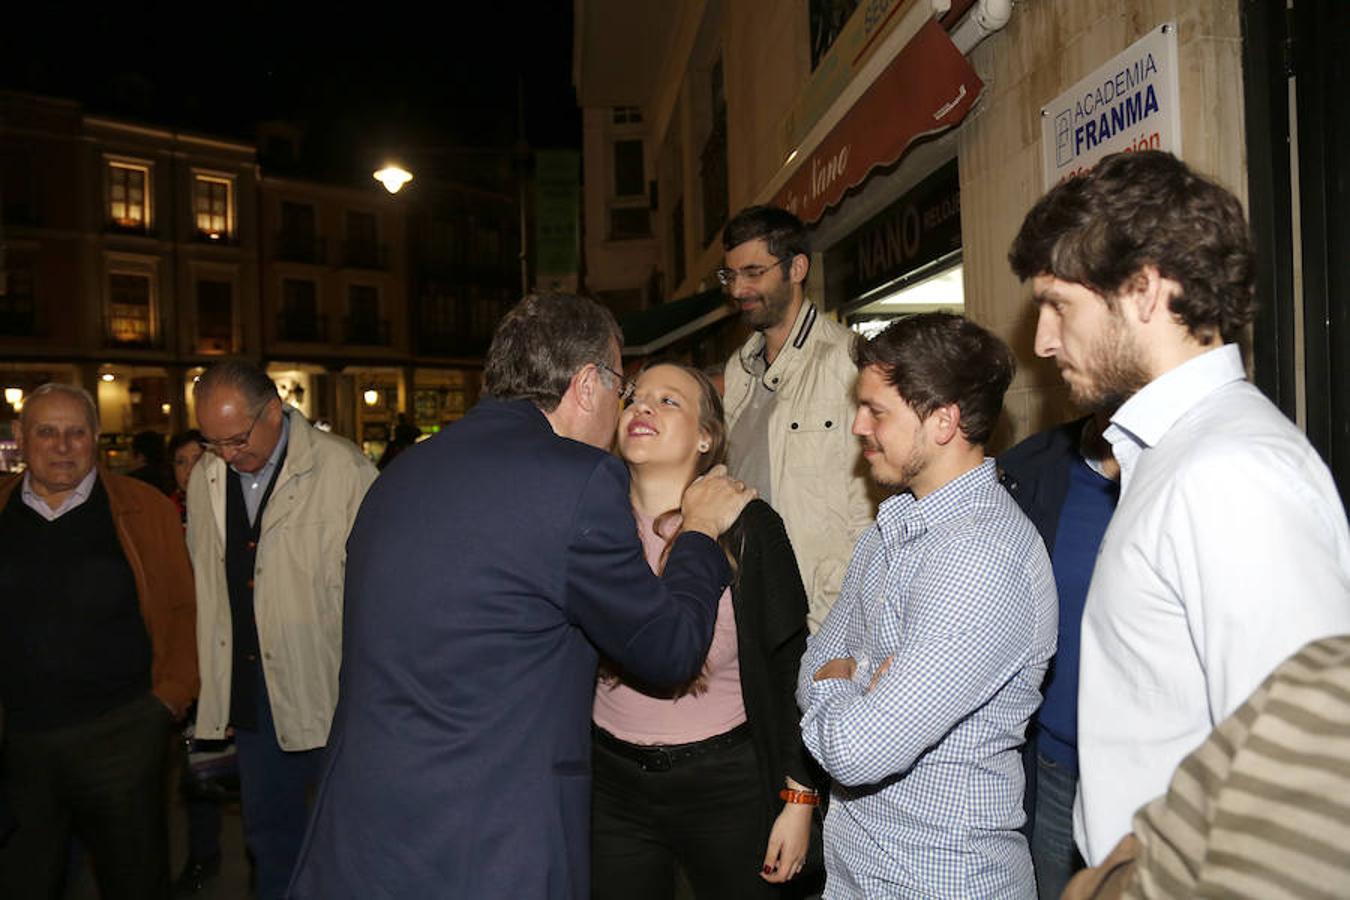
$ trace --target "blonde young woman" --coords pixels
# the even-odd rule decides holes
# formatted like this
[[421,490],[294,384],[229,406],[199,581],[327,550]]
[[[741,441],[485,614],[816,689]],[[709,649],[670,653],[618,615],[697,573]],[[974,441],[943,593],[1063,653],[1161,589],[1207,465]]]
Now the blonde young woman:
[[[766,503],[754,500],[722,541],[736,570],[736,579],[721,599],[713,641],[700,676],[675,691],[656,691],[606,669],[597,686],[595,711],[592,896],[598,900],[639,897],[661,900],[674,897],[677,867],[683,870],[698,899],[779,897],[782,886],[800,874],[806,858],[816,795],[806,752],[801,743],[794,692],[799,662],[805,647],[807,600],[782,520]],[[683,491],[697,477],[724,459],[726,438],[721,401],[706,375],[687,367],[664,364],[645,369],[618,424],[618,451],[631,473],[631,498],[648,561],[659,573],[671,538],[679,528],[678,509]]]

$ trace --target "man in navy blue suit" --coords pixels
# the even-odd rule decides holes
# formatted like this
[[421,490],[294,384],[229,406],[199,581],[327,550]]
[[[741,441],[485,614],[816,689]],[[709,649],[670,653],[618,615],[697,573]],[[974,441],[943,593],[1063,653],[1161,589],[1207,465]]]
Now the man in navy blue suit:
[[706,656],[720,594],[732,575],[716,540],[753,494],[717,471],[691,485],[682,507],[684,525],[659,580],[644,561],[628,496],[628,472],[608,451],[627,387],[619,371],[621,334],[610,312],[585,298],[556,294],[528,296],[507,315],[495,334],[484,372],[485,397],[462,421],[400,455],[369,491],[348,540],[341,691],[323,780],[290,892],[298,900],[353,898],[589,898],[590,714],[599,653],[646,683],[676,684],[695,676]]

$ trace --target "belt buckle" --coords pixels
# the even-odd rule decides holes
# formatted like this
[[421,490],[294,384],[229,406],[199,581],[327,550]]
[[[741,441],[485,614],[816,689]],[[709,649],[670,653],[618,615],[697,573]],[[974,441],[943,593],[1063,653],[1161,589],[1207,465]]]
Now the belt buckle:
[[642,770],[648,772],[668,772],[672,767],[672,761],[669,753],[665,748],[648,750],[645,758],[640,765]]

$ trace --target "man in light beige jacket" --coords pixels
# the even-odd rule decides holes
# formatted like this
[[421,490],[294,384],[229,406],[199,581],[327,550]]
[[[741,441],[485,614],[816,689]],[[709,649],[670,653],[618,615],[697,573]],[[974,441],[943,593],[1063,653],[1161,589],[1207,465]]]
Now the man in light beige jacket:
[[740,310],[743,321],[756,331],[728,362],[725,371],[725,406],[729,439],[728,465],[732,475],[753,487],[784,519],[809,598],[808,625],[814,634],[835,601],[857,537],[873,521],[875,510],[859,460],[859,443],[849,430],[856,410],[854,391],[858,371],[851,357],[854,333],[831,319],[805,298],[804,286],[810,263],[806,230],[798,218],[783,209],[762,206],[743,209],[723,229],[726,264],[717,274]]
[[267,375],[248,364],[229,362],[210,368],[195,385],[198,423],[210,450],[192,473],[188,494],[188,544],[193,559],[198,600],[198,645],[202,684],[196,727],[199,738],[219,738],[232,728],[237,741],[246,842],[256,863],[258,899],[282,897],[297,857],[307,820],[307,794],[318,778],[318,750],[325,745],[336,702],[341,649],[346,537],[376,470],[350,441],[315,430],[298,412],[282,403]]

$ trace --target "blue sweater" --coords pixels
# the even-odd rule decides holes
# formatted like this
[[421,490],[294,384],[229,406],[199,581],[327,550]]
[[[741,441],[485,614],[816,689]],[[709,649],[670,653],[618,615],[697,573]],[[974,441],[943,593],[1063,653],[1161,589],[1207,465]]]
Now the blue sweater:
[[1080,457],[1070,465],[1067,491],[1060,512],[1052,554],[1052,563],[1059,599],[1059,624],[1058,647],[1043,688],[1044,699],[1036,718],[1040,727],[1039,750],[1058,764],[1077,774],[1077,697],[1081,620],[1098,548],[1117,502],[1120,485],[1096,473]]

